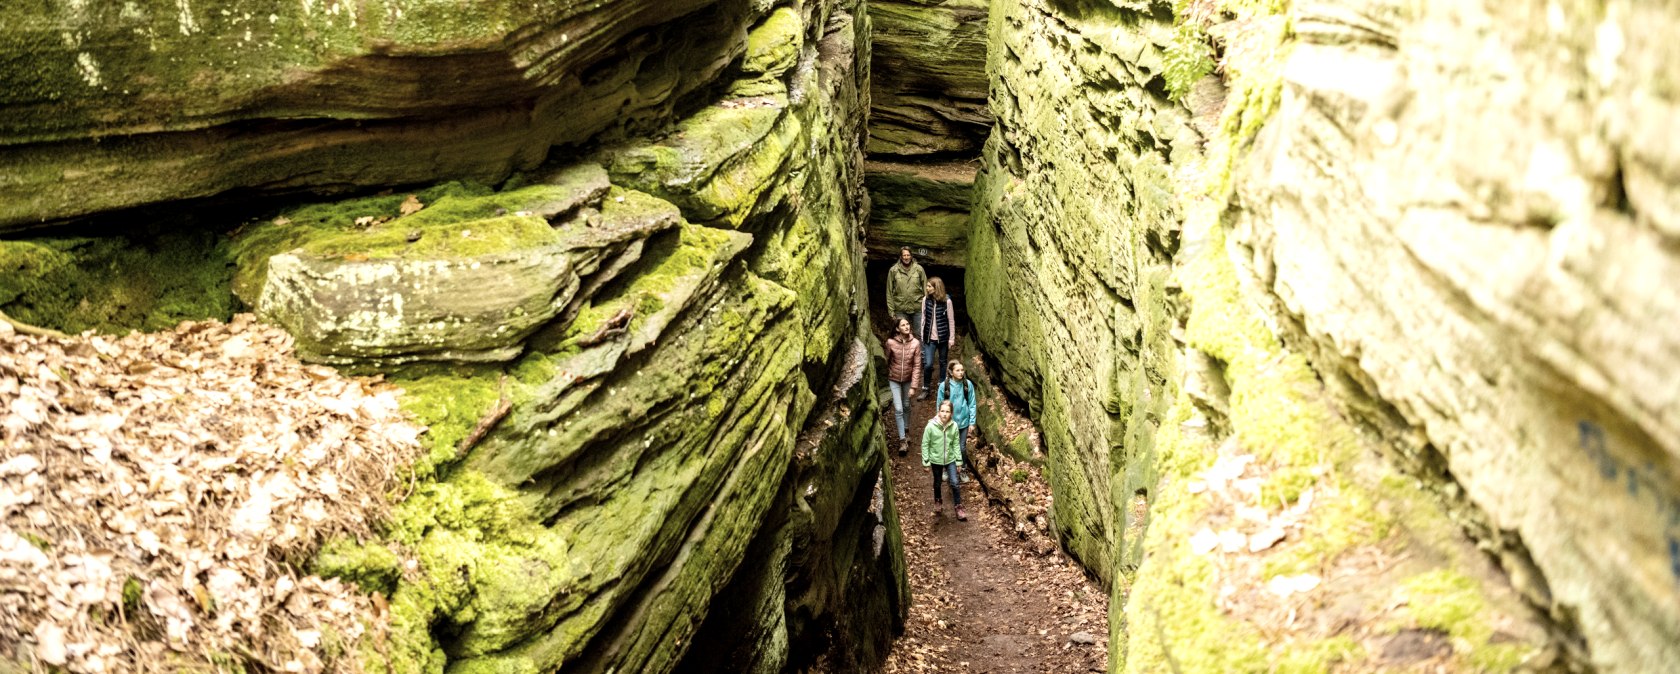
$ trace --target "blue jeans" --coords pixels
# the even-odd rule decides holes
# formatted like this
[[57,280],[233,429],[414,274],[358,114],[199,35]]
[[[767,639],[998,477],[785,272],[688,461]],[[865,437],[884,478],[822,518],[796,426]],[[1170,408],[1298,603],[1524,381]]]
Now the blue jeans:
[[932,472],[934,501],[936,505],[942,504],[941,495],[941,485],[942,479],[948,481],[953,506],[961,507],[961,496],[956,463],[942,465],[936,464],[929,466]]
[[888,381],[891,389],[899,439],[903,441],[906,437],[908,396],[909,382]]
[[[949,346],[947,342],[935,342],[923,343],[923,356],[924,382],[926,390],[932,390],[945,380]],[[937,377],[933,376],[937,372]]]

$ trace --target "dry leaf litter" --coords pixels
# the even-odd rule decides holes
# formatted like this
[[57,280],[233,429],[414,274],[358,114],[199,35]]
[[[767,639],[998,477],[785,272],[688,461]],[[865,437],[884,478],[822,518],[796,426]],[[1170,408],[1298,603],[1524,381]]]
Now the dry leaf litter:
[[354,671],[356,659],[329,655],[362,638],[380,640],[385,620],[374,599],[337,580],[305,575],[297,570],[324,539],[336,535],[366,535],[383,513],[399,468],[419,453],[419,429],[398,410],[395,388],[295,361],[290,336],[241,314],[230,323],[184,323],[173,331],[117,337],[86,335],[66,340],[22,336],[0,323],[0,660],[88,673],[210,669],[213,661],[232,661],[284,672]]

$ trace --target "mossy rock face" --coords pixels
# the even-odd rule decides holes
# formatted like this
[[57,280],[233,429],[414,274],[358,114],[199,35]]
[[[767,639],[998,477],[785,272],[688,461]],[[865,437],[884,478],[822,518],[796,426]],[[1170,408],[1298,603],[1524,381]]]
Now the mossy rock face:
[[[1434,640],[1441,663],[1457,671],[1651,671],[1677,660],[1674,502],[1677,429],[1674,380],[1676,303],[1657,289],[1677,268],[1672,188],[1630,175],[1675,165],[1672,147],[1634,143],[1673,103],[1631,92],[1674,77],[1656,64],[1675,50],[1661,35],[1680,20],[1673,8],[1569,4],[1544,15],[1492,1],[1381,8],[1380,40],[1353,40],[1320,18],[1374,10],[1357,2],[1027,2],[993,4],[992,107],[999,121],[978,179],[966,285],[978,334],[1043,426],[1058,526],[1069,549],[1111,583],[1116,672],[1364,671],[1388,668],[1410,639]],[[1250,528],[1247,523],[1287,521],[1287,534]],[[1558,124],[1610,116],[1627,125]],[[1245,494],[1217,476],[1235,470]]]
[[[883,472],[878,403],[869,399],[874,374],[851,358],[863,320],[854,307],[861,278],[861,172],[855,151],[862,134],[860,39],[865,27],[848,19],[859,3],[813,3],[766,19],[726,100],[673,133],[619,144],[654,160],[663,152],[703,160],[612,171],[615,188],[571,217],[588,224],[555,229],[581,283],[571,302],[525,342],[523,354],[506,364],[429,363],[402,367],[389,378],[406,391],[404,405],[431,426],[432,452],[422,469],[429,479],[399,508],[391,537],[416,553],[422,572],[400,580],[390,602],[398,628],[387,660],[399,672],[633,672],[788,671],[808,667],[822,652],[860,672],[878,664],[908,600],[893,505],[876,507],[871,497]],[[790,88],[772,73],[790,60],[778,54],[761,74],[754,54],[772,54],[790,32],[800,37],[794,62],[815,64],[780,73],[805,94],[755,128],[789,142],[764,169],[760,150],[734,136],[704,137],[702,130],[754,87]],[[463,454],[461,441],[504,398],[511,411]],[[705,211],[725,193],[703,186],[719,176],[737,176],[735,206]],[[804,39],[819,32],[803,18],[831,27],[820,46]],[[370,669],[383,670],[384,654],[370,654]]]
[[690,221],[739,228],[749,217],[762,213],[777,202],[786,186],[786,165],[796,148],[794,141],[801,133],[799,118],[786,113],[789,103],[784,84],[776,83],[774,93],[725,100],[681,121],[660,140],[609,151],[605,161],[615,183],[649,193],[677,204]]
[[541,183],[498,192],[469,185],[447,184],[412,194],[368,198],[299,208],[245,232],[233,245],[243,265],[236,288],[248,296],[261,278],[257,310],[295,335],[301,357],[322,362],[394,364],[416,360],[505,361],[517,356],[525,339],[583,299],[577,293],[596,289],[607,279],[592,275],[631,244],[681,222],[675,207],[646,195],[609,188],[605,171],[594,164],[581,164],[546,175]]
[[[674,102],[714,81],[745,48],[744,32],[769,9],[713,0],[631,0],[615,2],[485,0],[468,5],[420,0],[380,0],[347,4],[262,0],[201,3],[149,0],[105,4],[52,0],[4,4],[0,16],[0,163],[13,170],[0,186],[0,231],[135,206],[220,194],[230,190],[364,189],[458,178],[492,182],[539,165],[553,145],[585,142],[608,128],[657,125],[669,119]],[[637,49],[614,49],[634,38]]]
[[421,359],[444,360],[507,360],[518,354],[521,340],[561,311],[579,285],[564,250],[552,247],[448,260],[345,260],[285,253],[270,258],[268,278],[257,307],[260,313],[285,328],[297,339],[298,356],[308,360],[345,363],[372,359],[393,362]]
[[873,157],[908,157],[976,153],[990,131],[992,119],[987,106],[988,2],[984,0],[879,0],[868,5],[872,23],[871,132],[867,150]]
[[134,236],[58,237],[0,241],[0,308],[17,320],[74,334],[89,329],[106,333],[168,329],[185,320],[229,319],[238,305],[230,289],[235,269],[226,239],[214,231],[181,229]]
[[967,241],[970,224],[970,210],[976,167],[968,163],[907,164],[870,161],[866,165],[866,184],[871,200],[870,223],[865,244],[869,256],[894,259],[902,246],[910,246],[920,261],[946,266],[963,267],[967,262]]

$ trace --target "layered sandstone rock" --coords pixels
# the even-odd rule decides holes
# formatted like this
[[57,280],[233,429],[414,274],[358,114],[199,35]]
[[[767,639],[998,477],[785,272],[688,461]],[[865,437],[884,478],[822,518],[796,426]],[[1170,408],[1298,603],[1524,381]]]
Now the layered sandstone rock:
[[871,155],[906,157],[933,155],[975,156],[989,131],[991,118],[986,105],[988,86],[985,70],[987,48],[986,17],[989,4],[983,0],[886,0],[869,4],[873,53],[872,66],[870,138],[866,149]]
[[[563,3],[535,11],[482,5],[471,14],[423,3],[345,6],[276,3],[213,16],[184,5],[7,11],[33,50],[98,63],[101,83],[133,79],[139,93],[119,94],[72,78],[27,101],[7,100],[15,142],[0,150],[57,173],[56,162],[92,160],[111,188],[95,195],[83,184],[11,183],[9,224],[154,202],[164,225],[212,217],[170,200],[238,189],[393,187],[347,200],[313,193],[305,202],[223,221],[237,231],[202,250],[206,295],[233,292],[294,333],[300,353],[384,375],[405,390],[404,405],[428,426],[429,454],[381,540],[335,542],[314,570],[357,581],[387,598],[394,639],[359,650],[369,669],[411,672],[789,671],[823,661],[844,671],[878,663],[908,604],[895,512],[885,476],[873,366],[860,338],[867,26],[857,2],[724,2]],[[82,244],[46,239],[0,243],[0,265],[68,275]],[[168,59],[116,51],[116,35],[138,27],[166,54],[197,53],[183,82],[158,74]],[[40,283],[0,284],[0,300],[50,324],[61,299]],[[48,111],[94,111],[131,136],[97,139],[71,115],[49,122]],[[35,44],[67,27],[80,30],[69,53]],[[177,107],[114,109],[123,95]],[[273,40],[279,30],[302,30],[307,48]],[[79,188],[92,196],[67,206],[64,195]],[[590,141],[550,153],[550,143]],[[446,176],[460,182],[407,187]]]
[[418,183],[447,178],[492,182],[539,164],[553,144],[584,142],[605,131],[656,128],[685,94],[715,81],[722,68],[742,54],[754,10],[746,0],[710,0],[523,3],[495,0],[464,8],[412,0],[346,3],[255,0],[214,4],[153,0],[116,4],[59,1],[9,4],[0,11],[0,51],[9,57],[0,68],[0,165],[9,169],[0,186],[0,230],[155,202],[219,195],[232,190],[286,191],[360,188]]
[[1675,21],[1674,12],[1614,2],[1602,8],[1345,2],[1260,7],[1251,3],[1025,3],[994,6],[991,68],[996,125],[978,181],[966,286],[978,336],[1042,425],[1056,493],[1055,519],[1066,546],[1116,587],[1115,642],[1128,644],[1114,668],[1127,671],[1316,671],[1432,661],[1458,670],[1567,669],[1656,672],[1674,660],[1676,596],[1670,549],[1674,471],[1673,300],[1657,280],[1672,274],[1668,141],[1674,103],[1655,87],[1673,47],[1655,35]]
[[1282,98],[1235,180],[1235,250],[1291,339],[1407,460],[1451,480],[1475,515],[1470,525],[1529,599],[1582,640],[1580,656],[1605,672],[1660,671],[1680,659],[1680,360],[1680,297],[1666,288],[1680,270],[1680,215],[1674,210],[1680,173],[1680,104],[1671,87],[1680,11],[1625,1],[1593,6],[1437,2],[1408,10],[1397,3],[1346,3],[1298,9],[1293,49],[1282,64]]
[[867,178],[872,207],[865,248],[872,257],[896,257],[901,246],[911,246],[923,263],[960,267],[966,259],[967,218],[979,151],[990,129],[991,117],[986,105],[987,1],[888,0],[869,3],[873,47]]

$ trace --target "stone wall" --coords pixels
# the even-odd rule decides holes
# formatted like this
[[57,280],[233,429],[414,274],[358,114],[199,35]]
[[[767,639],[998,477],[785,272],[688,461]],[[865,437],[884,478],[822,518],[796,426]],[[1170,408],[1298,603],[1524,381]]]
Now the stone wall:
[[1403,458],[1462,488],[1473,530],[1529,599],[1580,638],[1581,657],[1606,672],[1658,671],[1680,660],[1680,333],[1680,297],[1666,288],[1680,270],[1680,214],[1675,209],[1680,151],[1671,139],[1680,115],[1672,70],[1680,11],[1646,4],[1426,3],[1344,2],[1298,9],[1293,50],[1283,64],[1281,101],[1237,177],[1233,227],[1241,261],[1252,269],[1285,331]]
[[1670,146],[1661,130],[1675,115],[1659,64],[1671,61],[1673,12],[1650,7],[1473,3],[1044,2],[994,2],[989,64],[995,125],[978,178],[965,281],[977,336],[1043,428],[1062,542],[1113,588],[1115,671],[1323,671],[1436,664],[1454,670],[1661,671],[1671,661],[1680,610],[1672,553],[1675,468],[1673,295],[1659,290],[1674,270]]

